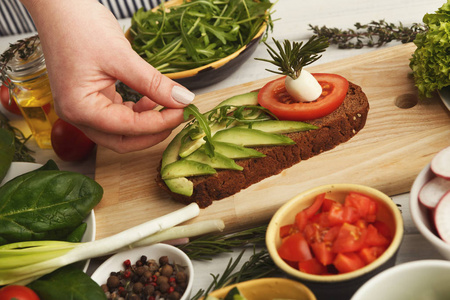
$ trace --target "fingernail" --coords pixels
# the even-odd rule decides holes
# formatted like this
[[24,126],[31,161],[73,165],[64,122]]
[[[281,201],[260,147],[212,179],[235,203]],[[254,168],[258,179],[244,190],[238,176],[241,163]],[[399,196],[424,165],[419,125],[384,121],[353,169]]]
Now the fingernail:
[[194,100],[195,94],[188,90],[182,87],[178,86],[174,86],[172,90],[172,96],[174,100],[178,102],[186,105],[190,103]]

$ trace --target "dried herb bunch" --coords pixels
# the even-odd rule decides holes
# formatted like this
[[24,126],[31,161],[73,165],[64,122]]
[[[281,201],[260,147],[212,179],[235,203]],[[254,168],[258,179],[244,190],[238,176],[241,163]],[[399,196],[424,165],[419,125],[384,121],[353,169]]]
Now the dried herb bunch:
[[35,51],[36,47],[39,43],[39,38],[37,34],[28,38],[19,40],[13,44],[10,44],[10,47],[4,51],[0,58],[0,72],[1,80],[4,84],[10,88],[10,83],[6,76],[6,70],[8,69],[7,64],[17,53],[20,59],[25,60],[29,58]]
[[356,23],[353,29],[344,30],[336,28],[330,28],[326,26],[321,27],[317,26],[309,25],[311,30],[318,36],[327,38],[330,44],[336,45],[341,49],[359,49],[365,47],[379,47],[393,41],[397,41],[404,43],[413,42],[418,33],[423,33],[427,31],[427,27],[423,24],[415,23],[409,27],[403,25],[401,22],[397,25],[393,23],[389,23],[384,20],[379,21],[373,21],[367,24]]

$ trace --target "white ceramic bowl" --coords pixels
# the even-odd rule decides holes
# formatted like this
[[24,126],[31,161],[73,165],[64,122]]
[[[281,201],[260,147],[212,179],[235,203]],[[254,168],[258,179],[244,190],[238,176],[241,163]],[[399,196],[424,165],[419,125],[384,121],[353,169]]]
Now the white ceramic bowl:
[[[0,184],[0,187],[8,181],[18,176],[28,172],[33,171],[37,169],[43,165],[38,163],[22,162],[12,162],[12,163],[7,173],[4,178]],[[96,230],[96,225],[94,212],[92,209],[90,213],[85,219],[84,222],[86,222],[87,226],[85,234],[83,235],[82,242],[87,242],[95,240]],[[89,260],[81,263],[80,266],[85,273],[87,271],[89,264]]]
[[447,300],[450,296],[450,262],[442,260],[418,260],[420,261],[407,262],[393,267],[380,273],[365,283],[353,296],[350,300],[401,300],[405,299],[412,300]]
[[410,210],[412,219],[415,225],[419,231],[436,249],[442,256],[449,260],[450,260],[450,244],[445,243],[443,240],[438,237],[434,230],[434,226],[430,217],[430,211],[422,205],[420,204],[418,195],[422,186],[432,178],[435,176],[430,168],[430,164],[426,165],[416,178],[412,186],[410,193]]
[[168,256],[170,263],[175,263],[179,265],[187,267],[188,283],[186,290],[180,299],[181,300],[185,300],[190,299],[190,297],[192,290],[194,278],[194,269],[191,261],[185,253],[176,247],[168,244],[159,243],[149,246],[135,248],[117,253],[109,258],[98,267],[92,275],[91,278],[100,285],[105,284],[111,272],[117,272],[123,269],[123,262],[128,259],[134,264],[143,255],[147,256],[148,259],[153,259],[157,260],[162,256]]

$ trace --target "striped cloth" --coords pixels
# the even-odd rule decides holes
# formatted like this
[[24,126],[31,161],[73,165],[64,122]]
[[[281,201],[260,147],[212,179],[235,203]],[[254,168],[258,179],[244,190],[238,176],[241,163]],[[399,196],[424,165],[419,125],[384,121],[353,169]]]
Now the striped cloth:
[[[25,8],[20,2],[19,0],[0,0],[0,36],[12,35],[33,32],[37,31],[31,17]],[[162,0],[99,0],[99,2],[112,11],[112,12],[117,19],[129,18],[140,8],[144,8],[144,10],[148,10],[160,4]],[[55,2],[60,0],[51,0]]]

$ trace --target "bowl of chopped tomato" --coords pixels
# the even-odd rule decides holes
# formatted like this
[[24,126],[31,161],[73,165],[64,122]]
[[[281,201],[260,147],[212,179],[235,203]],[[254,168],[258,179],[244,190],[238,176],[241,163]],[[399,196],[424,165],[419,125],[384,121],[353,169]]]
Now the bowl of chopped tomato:
[[404,232],[401,212],[391,198],[377,190],[366,186],[351,184],[333,184],[316,187],[299,194],[279,208],[272,218],[267,229],[266,242],[269,253],[276,265],[289,276],[302,282],[312,290],[318,299],[349,299],[354,292],[366,281],[380,272],[394,265]]

